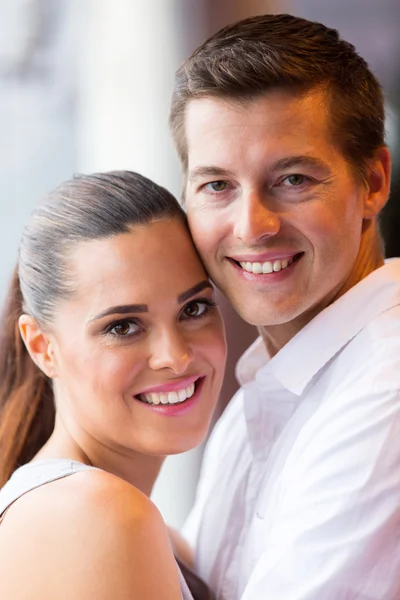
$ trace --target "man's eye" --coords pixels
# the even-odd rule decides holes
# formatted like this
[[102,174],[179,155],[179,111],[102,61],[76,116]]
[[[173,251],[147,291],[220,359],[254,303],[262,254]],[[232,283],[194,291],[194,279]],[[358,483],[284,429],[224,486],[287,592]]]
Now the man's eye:
[[283,180],[286,181],[291,185],[289,186],[298,186],[304,183],[306,180],[305,176],[300,174],[292,174],[294,175],[290,175]]
[[227,183],[224,181],[214,181],[209,183],[205,185],[205,187],[215,192],[220,192],[225,190],[227,186]]
[[140,329],[136,323],[132,321],[121,321],[110,326],[109,330],[107,331],[113,335],[121,337],[133,335],[137,333]]

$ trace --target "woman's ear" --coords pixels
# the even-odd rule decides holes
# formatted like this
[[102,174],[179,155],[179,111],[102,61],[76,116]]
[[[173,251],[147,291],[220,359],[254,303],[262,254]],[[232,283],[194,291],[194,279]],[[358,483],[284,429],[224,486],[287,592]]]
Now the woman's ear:
[[364,203],[364,219],[371,219],[378,216],[378,215],[385,205],[388,199],[390,190],[391,160],[389,149],[386,147],[381,147],[376,153],[374,159],[371,160],[368,170],[367,178],[368,192],[366,195]]
[[43,332],[35,318],[29,315],[24,314],[19,317],[19,327],[20,333],[28,352],[35,363],[44,373],[48,378],[54,378],[55,374],[56,363],[52,343],[48,335]]

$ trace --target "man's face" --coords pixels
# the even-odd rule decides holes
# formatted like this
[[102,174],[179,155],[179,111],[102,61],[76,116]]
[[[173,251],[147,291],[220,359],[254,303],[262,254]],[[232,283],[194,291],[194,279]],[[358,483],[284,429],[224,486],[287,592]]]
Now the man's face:
[[300,98],[281,91],[274,91],[244,103],[208,97],[191,101],[187,107],[185,124],[188,150],[188,173],[185,193],[189,222],[194,239],[212,279],[246,321],[259,326],[277,325],[312,316],[331,302],[352,276],[360,245],[369,189],[356,181],[345,159],[334,142],[330,128],[327,97],[322,93],[314,91]]

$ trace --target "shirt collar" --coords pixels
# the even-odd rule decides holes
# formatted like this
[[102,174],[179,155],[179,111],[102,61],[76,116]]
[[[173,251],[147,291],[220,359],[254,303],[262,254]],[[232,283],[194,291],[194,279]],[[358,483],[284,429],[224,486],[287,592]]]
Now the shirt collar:
[[261,338],[257,339],[244,354],[237,364],[237,376],[241,384],[245,383],[255,378],[261,384],[273,375],[282,386],[297,396],[301,395],[313,378],[327,363],[338,352],[366,326],[369,322],[382,313],[400,303],[400,259],[390,259],[385,265],[374,271],[320,313],[299,332],[277,355],[270,359]]
[[236,378],[242,386],[255,379],[257,373],[270,359],[270,358],[262,338],[258,337],[250,346],[239,359],[236,365]]

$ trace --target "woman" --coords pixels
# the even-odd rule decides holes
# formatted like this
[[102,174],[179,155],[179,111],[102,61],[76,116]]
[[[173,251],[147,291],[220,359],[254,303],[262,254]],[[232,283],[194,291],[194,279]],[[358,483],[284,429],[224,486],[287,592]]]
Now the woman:
[[78,177],[60,186],[34,212],[22,236],[17,267],[4,317],[0,354],[0,487],[14,474],[0,492],[0,598],[18,600],[142,599],[173,600],[190,597],[177,567],[163,521],[149,497],[165,455],[186,451],[200,443],[206,435],[222,382],[226,351],[223,325],[209,281],[192,243],[181,208],[168,192],[141,176],[127,171]]

